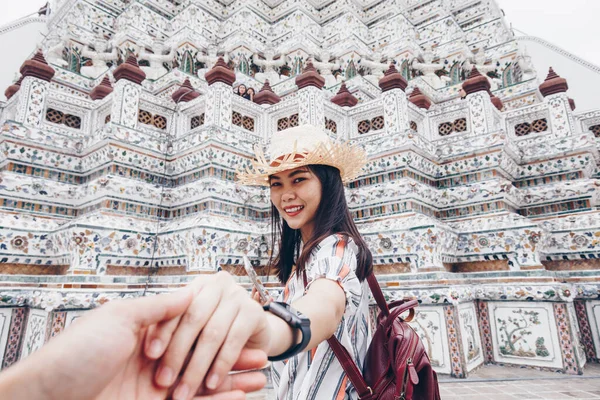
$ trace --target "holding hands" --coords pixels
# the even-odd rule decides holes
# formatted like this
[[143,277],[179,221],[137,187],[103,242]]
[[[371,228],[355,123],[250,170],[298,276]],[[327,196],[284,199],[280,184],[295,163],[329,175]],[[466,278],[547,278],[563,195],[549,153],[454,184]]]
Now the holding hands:
[[249,370],[264,367],[270,346],[271,336],[265,311],[226,273],[222,273],[198,278],[189,286],[174,293],[130,300],[114,301],[88,313],[34,354],[0,374],[0,391],[5,399],[35,398],[40,399],[163,399],[171,397],[175,400],[192,399],[204,400],[245,399],[245,393],[261,389],[266,383],[266,377],[260,372],[229,375],[230,370]]

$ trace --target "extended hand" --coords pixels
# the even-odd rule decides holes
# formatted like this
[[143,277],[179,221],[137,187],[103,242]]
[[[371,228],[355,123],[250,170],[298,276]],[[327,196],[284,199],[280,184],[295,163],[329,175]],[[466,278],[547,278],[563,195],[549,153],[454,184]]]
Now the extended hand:
[[[169,387],[175,383],[179,374],[184,371],[173,396],[175,400],[188,400],[202,386],[211,389],[215,389],[221,386],[244,347],[251,349],[268,350],[270,345],[270,332],[265,313],[260,305],[249,297],[247,292],[237,284],[227,272],[220,272],[214,275],[197,278],[191,285],[196,294],[192,303],[181,319],[177,319],[157,326],[155,330],[149,332],[146,347],[146,355],[155,359],[162,357],[155,382],[163,387]],[[194,351],[188,366],[184,368],[187,355]]]
[[[161,322],[165,323],[184,313],[192,301],[192,289],[186,288],[172,294],[160,295],[132,300],[114,301],[88,313],[43,347],[37,352],[0,375],[0,390],[3,399],[23,399],[28,398],[72,400],[88,399],[161,400],[167,397],[169,389],[156,386],[153,381],[158,361],[147,358],[143,353],[143,344],[148,327]],[[199,397],[206,399],[244,399],[244,393],[238,390],[251,391],[258,390],[265,385],[265,376],[259,372],[254,374],[229,376],[215,392],[229,391],[213,397]],[[244,352],[237,364],[240,369],[261,368],[266,362],[266,354],[256,350]]]

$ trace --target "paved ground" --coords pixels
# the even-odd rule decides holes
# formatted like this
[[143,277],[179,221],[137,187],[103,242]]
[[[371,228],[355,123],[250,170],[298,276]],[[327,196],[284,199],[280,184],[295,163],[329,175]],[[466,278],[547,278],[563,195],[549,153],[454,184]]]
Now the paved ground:
[[[504,367],[490,365],[482,367],[464,381],[440,375],[440,386],[442,400],[501,400],[558,399],[569,400],[600,399],[600,365],[590,364],[585,367],[585,375],[579,376],[573,376],[522,368]],[[259,393],[249,395],[247,399],[258,400],[269,400],[274,399],[272,391],[267,389]]]

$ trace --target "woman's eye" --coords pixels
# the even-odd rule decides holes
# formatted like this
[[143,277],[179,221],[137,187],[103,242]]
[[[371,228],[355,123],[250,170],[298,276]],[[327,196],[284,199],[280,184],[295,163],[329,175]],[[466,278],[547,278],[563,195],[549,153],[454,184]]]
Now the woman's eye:
[[294,181],[294,183],[298,183],[306,179],[304,178],[296,178]]
[[273,187],[281,185],[277,182],[274,182],[273,184],[272,182],[270,186]]

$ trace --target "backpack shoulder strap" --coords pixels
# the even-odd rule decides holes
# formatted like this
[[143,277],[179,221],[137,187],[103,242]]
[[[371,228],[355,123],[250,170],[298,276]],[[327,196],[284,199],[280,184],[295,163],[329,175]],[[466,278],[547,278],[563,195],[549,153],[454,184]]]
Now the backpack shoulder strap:
[[[339,341],[335,336],[335,335],[326,340],[328,343],[349,379],[359,395],[359,399],[369,399],[373,394],[373,390],[367,384],[361,372],[352,358],[348,351]],[[380,300],[385,307],[385,312],[383,308],[381,312],[389,313],[385,299],[374,275],[372,273],[368,278],[373,278],[375,286],[380,296],[375,295],[371,281],[369,279],[369,284],[379,306],[381,307]],[[306,289],[308,282],[306,272],[307,271],[303,270],[303,280],[304,286]]]
[[372,389],[368,386],[356,364],[346,349],[335,336],[331,336],[327,341],[341,365],[351,383],[357,391],[360,399],[368,399],[373,393]]
[[373,296],[376,302],[382,313],[386,316],[388,316],[390,312],[386,301],[380,286],[373,272],[367,278],[367,280]]

